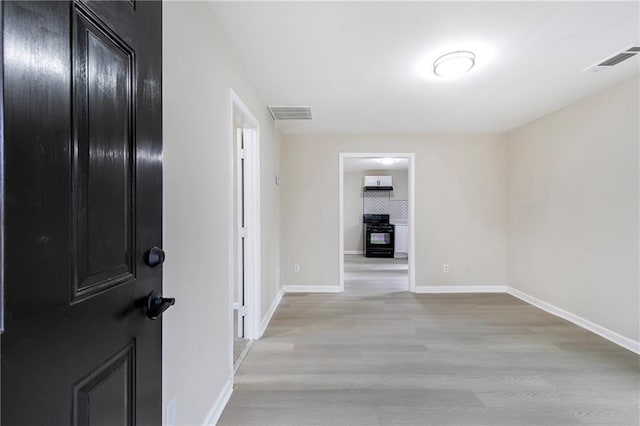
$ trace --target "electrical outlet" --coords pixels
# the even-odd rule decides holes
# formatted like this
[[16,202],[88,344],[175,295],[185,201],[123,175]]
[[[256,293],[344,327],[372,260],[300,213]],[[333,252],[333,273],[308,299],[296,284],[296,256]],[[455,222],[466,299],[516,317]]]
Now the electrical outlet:
[[444,273],[448,273],[449,271],[449,264],[443,264],[443,268],[442,269]]
[[295,273],[299,273],[300,271],[300,266],[299,264],[295,264],[294,267],[294,271]]
[[174,397],[169,403],[166,408],[166,426],[176,426],[176,412],[177,408],[176,404],[176,398]]

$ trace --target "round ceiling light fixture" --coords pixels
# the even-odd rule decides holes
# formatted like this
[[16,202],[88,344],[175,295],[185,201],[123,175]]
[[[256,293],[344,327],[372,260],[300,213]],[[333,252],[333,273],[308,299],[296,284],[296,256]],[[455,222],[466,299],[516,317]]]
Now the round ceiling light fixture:
[[391,165],[395,163],[395,159],[393,158],[383,158],[378,161],[384,165]]
[[454,51],[441,56],[436,59],[433,64],[433,71],[435,75],[442,77],[451,77],[463,74],[471,70],[475,64],[475,53],[468,51]]

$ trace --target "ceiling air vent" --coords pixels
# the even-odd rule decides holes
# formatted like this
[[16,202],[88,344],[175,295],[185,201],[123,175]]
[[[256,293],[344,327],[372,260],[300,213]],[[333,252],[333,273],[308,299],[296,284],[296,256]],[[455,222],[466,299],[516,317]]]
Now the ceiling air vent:
[[640,46],[633,45],[615,53],[611,56],[599,61],[595,64],[585,69],[584,71],[588,71],[588,70],[596,72],[606,69],[610,68],[618,64],[639,54],[640,54]]
[[311,107],[307,106],[277,106],[270,105],[268,108],[274,120],[312,120]]

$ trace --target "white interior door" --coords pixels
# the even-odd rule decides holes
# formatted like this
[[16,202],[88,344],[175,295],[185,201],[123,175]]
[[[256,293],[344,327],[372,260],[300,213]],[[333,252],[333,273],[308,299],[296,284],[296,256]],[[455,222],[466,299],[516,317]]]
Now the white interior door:
[[245,185],[246,181],[245,176],[245,152],[244,135],[245,129],[237,129],[236,144],[237,149],[236,162],[237,214],[236,222],[237,226],[237,242],[236,246],[237,250],[236,257],[237,261],[236,280],[236,300],[234,305],[237,310],[236,314],[237,322],[237,338],[245,338],[245,317],[246,313],[245,292],[245,280],[246,276],[245,259],[245,239],[247,234],[246,229],[245,200]]
[[250,340],[259,338],[262,332],[260,306],[260,168],[259,123],[232,89],[231,92],[231,127],[230,154],[232,164],[231,171],[233,199],[230,205],[231,214],[230,219],[231,231],[230,248],[233,254],[230,260],[234,276],[230,283],[232,290],[233,317],[232,321],[234,330],[231,337]]

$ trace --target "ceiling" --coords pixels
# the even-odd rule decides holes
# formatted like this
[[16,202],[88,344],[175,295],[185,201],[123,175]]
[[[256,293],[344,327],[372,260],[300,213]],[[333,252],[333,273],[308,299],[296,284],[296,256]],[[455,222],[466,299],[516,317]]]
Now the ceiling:
[[[622,49],[640,42],[640,14],[638,2],[340,2],[209,2],[266,104],[274,105],[307,105],[312,107],[313,119],[309,121],[280,121],[279,126],[284,133],[350,133],[505,132],[640,74],[640,55],[599,73],[583,70]],[[476,67],[462,77],[451,79],[419,75],[416,68],[423,57],[428,65],[441,54],[460,49],[475,51]]]
[[395,158],[393,164],[383,164],[382,158],[345,158],[343,167],[344,171],[349,172],[361,171],[378,170],[390,171],[393,170],[408,170],[409,160],[406,158]]

